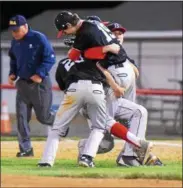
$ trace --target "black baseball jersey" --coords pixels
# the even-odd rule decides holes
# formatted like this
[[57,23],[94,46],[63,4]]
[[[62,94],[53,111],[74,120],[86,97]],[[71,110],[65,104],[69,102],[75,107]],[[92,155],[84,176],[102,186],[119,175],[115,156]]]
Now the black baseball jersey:
[[[106,56],[102,64],[105,65],[106,68],[111,65],[118,64],[119,64],[126,61],[127,57],[127,55],[124,49],[119,43],[119,42],[112,32],[105,26],[101,23],[96,21],[83,21],[83,22],[79,30],[77,31],[75,41],[73,47],[83,52],[84,51],[89,48],[95,47],[98,46],[103,46],[108,45],[114,43],[119,44],[121,48],[120,47],[120,51],[117,55],[109,52]],[[89,61],[87,58],[87,62]]]
[[79,80],[87,80],[98,81],[102,83],[106,86],[107,84],[106,79],[102,73],[97,68],[95,63],[90,63],[92,62],[86,63],[81,57],[81,59],[75,62],[74,62],[68,58],[61,59],[56,70],[55,78],[61,90],[66,90],[69,86],[70,84]]

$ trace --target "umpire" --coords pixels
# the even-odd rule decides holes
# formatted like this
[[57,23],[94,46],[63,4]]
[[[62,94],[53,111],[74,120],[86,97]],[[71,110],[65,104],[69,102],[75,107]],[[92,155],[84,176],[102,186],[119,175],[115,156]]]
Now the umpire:
[[20,152],[17,153],[16,157],[25,157],[34,155],[32,146],[31,146],[29,122],[31,118],[32,107],[34,109],[36,116],[39,122],[43,124],[52,125],[55,117],[55,113],[51,111],[52,99],[52,86],[51,81],[49,76],[49,72],[56,60],[54,51],[51,45],[45,35],[37,31],[31,29],[28,25],[26,20],[24,16],[20,15],[16,15],[9,20],[9,30],[11,31],[13,38],[9,52],[10,61],[9,84],[12,85],[15,80],[17,80],[16,85],[17,90],[16,101],[16,106],[17,126],[19,146]]

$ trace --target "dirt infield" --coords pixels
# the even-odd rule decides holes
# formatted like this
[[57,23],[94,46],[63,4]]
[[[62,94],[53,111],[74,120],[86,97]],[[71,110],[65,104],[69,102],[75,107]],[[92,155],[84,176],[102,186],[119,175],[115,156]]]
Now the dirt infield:
[[[174,160],[174,159],[182,161],[182,148],[180,147],[171,147],[167,145],[156,145],[156,141],[154,144],[153,153],[155,154],[163,160]],[[64,140],[60,142],[58,151],[57,155],[57,159],[72,159],[77,157],[77,147],[78,141],[72,140]],[[3,141],[1,144],[1,156],[4,157],[15,157],[16,153],[18,150],[18,145],[17,141]],[[117,142],[115,145],[114,149],[108,153],[96,156],[96,160],[99,159],[110,159],[114,158],[114,160],[119,153],[124,144],[124,142]],[[41,156],[44,148],[45,141],[34,141],[33,140],[32,145],[34,149],[34,158],[36,158],[40,159]],[[163,141],[163,143],[177,144],[181,145],[181,141]],[[68,154],[69,151],[69,156]]]
[[[1,187],[150,187],[148,186],[155,187],[182,187],[182,181],[166,180],[138,179],[132,180],[134,179],[104,179],[97,179],[75,178],[69,178],[49,177],[27,176],[12,175],[8,175],[2,174],[1,177]],[[171,159],[182,160],[182,147],[170,147],[165,145],[163,146],[158,145],[154,148],[153,152],[163,160]],[[77,155],[77,145],[78,141],[64,140],[66,141],[60,142],[57,158],[61,159],[74,159]],[[7,141],[9,142],[1,142],[1,157],[15,157],[15,155],[18,150],[18,145],[16,141],[11,141],[13,142]],[[115,157],[120,151],[123,144],[117,143],[114,149],[109,153],[102,155],[97,155],[96,159],[110,159]],[[32,142],[34,149],[35,154],[35,158],[40,159],[44,146],[44,141],[36,142]],[[168,143],[175,144],[181,144],[181,141],[171,141]],[[68,152],[71,154],[68,156]]]
[[181,187],[183,182],[179,181],[155,180],[150,179],[146,180],[142,179],[134,179],[136,180],[130,179],[131,180],[125,179],[104,179],[94,179],[74,178],[69,178],[49,177],[28,176],[6,175],[2,175],[1,180],[1,186],[4,187],[150,187],[148,186],[155,187]]

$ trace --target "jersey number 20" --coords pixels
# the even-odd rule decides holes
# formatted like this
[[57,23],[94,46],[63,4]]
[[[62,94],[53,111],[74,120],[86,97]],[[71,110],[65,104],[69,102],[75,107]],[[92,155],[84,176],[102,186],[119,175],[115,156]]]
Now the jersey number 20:
[[67,59],[61,63],[64,64],[65,69],[68,71],[69,71],[71,67],[75,64],[72,60],[68,59]]

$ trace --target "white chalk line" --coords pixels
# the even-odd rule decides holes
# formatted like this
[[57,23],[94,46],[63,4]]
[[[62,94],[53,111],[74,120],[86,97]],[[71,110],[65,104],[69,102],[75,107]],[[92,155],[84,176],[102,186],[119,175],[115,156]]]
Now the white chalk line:
[[[154,145],[160,145],[160,146],[162,145],[163,146],[164,145],[164,146],[171,146],[171,147],[182,147],[182,144],[177,144],[177,143],[168,143],[168,142],[157,142],[157,141],[151,141]],[[115,140],[116,143],[119,143],[122,142],[121,140]],[[149,140],[150,141],[150,140]],[[123,141],[124,142],[124,141]]]
[[[161,141],[163,142],[154,141],[150,141],[155,145],[163,146],[178,147],[182,148],[182,144],[173,143],[165,142]],[[124,140],[120,140],[116,139],[113,141],[116,143],[124,143]],[[79,141],[73,140],[71,140],[69,139],[64,141],[69,142],[77,142]]]

